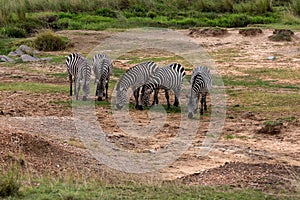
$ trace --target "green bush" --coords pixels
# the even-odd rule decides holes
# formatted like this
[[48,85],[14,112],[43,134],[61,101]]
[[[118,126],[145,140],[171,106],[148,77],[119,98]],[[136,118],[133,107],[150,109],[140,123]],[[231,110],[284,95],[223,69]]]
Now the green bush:
[[3,27],[1,30],[1,34],[8,36],[6,37],[18,38],[22,38],[26,37],[26,33],[24,29],[19,28],[15,27],[7,26],[8,27]]
[[15,168],[11,168],[8,172],[3,172],[5,173],[0,174],[0,197],[4,197],[13,196],[17,195],[20,187],[19,173]]
[[54,34],[54,33],[50,31],[45,31],[47,32],[40,33],[37,37],[33,42],[34,47],[39,50],[42,51],[55,51],[62,50],[66,49],[69,43],[68,39],[64,38]]
[[300,16],[300,1],[298,0],[292,0],[291,5],[290,3],[290,8],[292,12],[295,16]]
[[21,20],[16,23],[15,26],[21,29],[26,30],[24,31],[28,34],[33,34],[37,32],[37,30],[44,28],[47,28],[47,24],[40,19],[32,17],[29,17],[25,20]]
[[117,13],[114,11],[108,8],[100,8],[102,9],[98,9],[95,13],[97,15],[103,16],[104,17],[117,18]]

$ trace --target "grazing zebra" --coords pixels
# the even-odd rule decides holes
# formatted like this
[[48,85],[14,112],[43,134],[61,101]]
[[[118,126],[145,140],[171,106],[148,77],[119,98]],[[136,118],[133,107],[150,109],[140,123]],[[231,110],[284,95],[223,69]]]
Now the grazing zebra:
[[148,79],[150,75],[154,73],[158,68],[156,64],[155,63],[151,61],[147,61],[139,64],[129,69],[122,77],[118,83],[116,89],[116,105],[117,109],[121,109],[124,105],[124,104],[128,102],[127,96],[127,92],[130,87],[134,92],[135,102],[135,108],[138,109],[142,109],[142,108],[139,104],[138,100],[140,91],[140,89]]
[[[112,71],[112,63],[110,59],[104,54],[96,54],[93,58],[93,69],[95,76],[95,83],[97,84],[96,95],[97,97],[98,95],[98,101],[102,101],[102,98],[104,95],[107,100],[108,98],[108,85]],[[104,90],[104,86],[105,88],[105,93]]]
[[82,83],[83,97],[83,101],[87,100],[87,97],[89,93],[90,88],[89,83],[90,85],[91,68],[86,58],[85,58],[81,55],[77,53],[72,53],[67,57],[66,61],[67,71],[69,76],[70,88],[70,96],[72,96],[72,83],[74,80],[74,86],[75,90],[74,91],[74,95],[77,101],[78,100],[79,90],[80,92],[81,85]]
[[193,71],[190,82],[191,84],[191,89],[190,94],[188,97],[188,118],[192,118],[194,113],[196,113],[198,106],[200,95],[201,93],[201,100],[200,115],[203,115],[203,106],[205,111],[207,111],[206,98],[208,92],[212,87],[212,80],[211,76],[210,69],[204,66],[199,66],[201,67],[196,67]]
[[158,102],[158,92],[159,88],[161,88],[165,89],[165,96],[167,100],[168,108],[169,109],[170,108],[169,93],[168,91],[171,90],[173,91],[175,95],[175,99],[174,106],[178,106],[179,105],[179,101],[178,99],[180,95],[181,86],[184,78],[185,76],[185,71],[181,64],[175,63],[173,63],[161,68],[160,68],[152,75],[151,75],[149,79],[145,84],[142,90],[142,106],[147,106],[149,103],[150,94],[154,91],[155,91],[154,96],[154,101],[152,105],[157,104]]

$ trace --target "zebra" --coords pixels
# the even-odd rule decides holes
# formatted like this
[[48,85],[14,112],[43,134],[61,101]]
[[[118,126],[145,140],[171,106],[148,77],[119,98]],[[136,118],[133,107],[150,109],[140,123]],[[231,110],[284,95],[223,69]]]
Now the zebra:
[[205,66],[201,66],[195,68],[192,73],[190,82],[191,86],[190,94],[188,97],[188,118],[192,118],[194,113],[196,113],[198,106],[200,95],[201,93],[201,100],[200,115],[203,115],[203,109],[207,112],[206,97],[208,93],[208,92],[212,87],[212,79],[210,71],[210,69]]
[[81,85],[82,83],[83,96],[83,100],[86,101],[89,93],[90,88],[89,84],[90,84],[91,71],[91,67],[87,59],[82,56],[81,54],[75,53],[71,53],[66,59],[67,72],[68,72],[70,87],[70,96],[72,96],[72,83],[74,80],[74,89],[75,87],[74,94],[74,95],[77,101],[78,100],[79,90],[80,92]]
[[128,70],[121,78],[117,85],[116,90],[116,105],[117,109],[121,109],[124,105],[124,104],[128,102],[127,96],[127,92],[130,87],[134,92],[135,102],[135,108],[141,110],[142,108],[139,104],[138,100],[140,91],[140,89],[148,79],[150,75],[154,73],[158,68],[158,67],[155,62],[149,61],[147,61],[136,65]]
[[158,92],[159,88],[161,88],[165,89],[165,96],[167,100],[168,109],[170,109],[169,93],[169,89],[173,91],[175,95],[175,99],[174,106],[178,106],[179,105],[179,101],[178,99],[180,95],[180,92],[183,80],[185,77],[185,69],[178,63],[172,63],[164,67],[160,68],[152,75],[151,75],[149,79],[145,84],[142,90],[142,95],[141,99],[142,103],[142,106],[147,106],[149,103],[150,94],[154,91],[154,100],[152,104],[153,105],[158,103]]
[[[106,100],[108,99],[108,85],[112,71],[112,61],[104,54],[96,54],[93,58],[93,71],[95,75],[95,84],[97,84],[96,95],[97,97],[98,95],[98,101],[102,101],[102,97],[105,96]],[[105,88],[105,93],[104,90],[104,86]]]

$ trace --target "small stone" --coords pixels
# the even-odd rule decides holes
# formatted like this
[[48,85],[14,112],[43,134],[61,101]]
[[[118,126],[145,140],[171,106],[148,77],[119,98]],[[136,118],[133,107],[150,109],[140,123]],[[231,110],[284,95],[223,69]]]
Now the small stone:
[[277,58],[274,56],[268,56],[268,60],[275,60]]

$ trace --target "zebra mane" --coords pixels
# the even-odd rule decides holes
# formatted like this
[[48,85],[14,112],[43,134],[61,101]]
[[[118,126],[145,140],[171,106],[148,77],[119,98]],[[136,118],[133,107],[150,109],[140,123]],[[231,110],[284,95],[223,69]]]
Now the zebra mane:
[[149,64],[156,64],[152,61],[147,61],[140,63],[126,70],[126,73],[131,71],[135,69],[136,67],[143,66],[149,66]]

